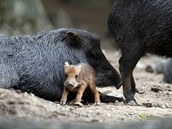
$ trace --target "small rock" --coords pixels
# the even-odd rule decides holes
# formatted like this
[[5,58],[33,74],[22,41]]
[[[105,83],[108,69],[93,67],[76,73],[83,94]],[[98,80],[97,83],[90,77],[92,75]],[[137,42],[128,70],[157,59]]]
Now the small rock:
[[98,119],[93,119],[89,122],[94,122],[92,123],[97,122],[95,123],[100,122],[102,121]]
[[28,96],[28,94],[29,93],[25,92],[23,94],[24,97]]
[[107,113],[107,117],[111,117],[111,114]]
[[165,106],[167,108],[171,107],[170,106],[170,104],[166,103]]
[[151,91],[156,92],[163,91],[163,90],[157,87],[151,87]]
[[143,106],[149,107],[147,108],[153,107],[152,103],[148,102],[144,103],[143,102]]
[[162,105],[161,108],[166,108],[166,105]]
[[36,96],[32,93],[29,94],[33,97]]
[[166,108],[166,105],[160,104],[159,105],[158,103],[154,105],[154,107],[165,108]]
[[167,95],[172,95],[172,92],[167,92]]
[[8,101],[9,106],[10,105],[13,105],[17,103],[14,101]]
[[8,94],[2,94],[4,93],[0,94],[0,99],[4,99],[7,95]]

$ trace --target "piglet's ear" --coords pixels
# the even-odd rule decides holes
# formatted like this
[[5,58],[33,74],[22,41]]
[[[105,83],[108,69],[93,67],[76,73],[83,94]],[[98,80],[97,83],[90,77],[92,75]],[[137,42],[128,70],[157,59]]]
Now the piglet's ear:
[[81,65],[77,66],[76,70],[78,75],[81,71],[81,66],[79,66]]
[[67,62],[65,62],[65,66],[69,66],[69,63]]
[[81,38],[79,37],[80,36],[73,32],[67,32],[66,38],[68,42],[72,45],[76,45],[81,42]]

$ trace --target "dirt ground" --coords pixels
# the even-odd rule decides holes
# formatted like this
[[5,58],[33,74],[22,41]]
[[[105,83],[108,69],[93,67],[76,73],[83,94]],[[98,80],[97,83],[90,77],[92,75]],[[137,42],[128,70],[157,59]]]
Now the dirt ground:
[[[135,98],[141,106],[127,106],[120,102],[106,104],[102,102],[100,106],[96,106],[92,104],[84,105],[83,107],[67,106],[62,106],[58,103],[54,103],[49,101],[44,100],[35,96],[32,94],[22,93],[18,91],[10,90],[0,89],[0,116],[5,118],[33,120],[34,121],[47,121],[52,122],[52,121],[56,122],[57,121],[79,123],[88,123],[92,122],[105,123],[110,122],[123,123],[135,121],[141,121],[153,119],[164,118],[172,116],[172,85],[163,83],[163,78],[161,74],[158,75],[153,73],[148,73],[144,70],[146,65],[154,62],[161,59],[153,56],[149,56],[142,58],[135,69],[134,74],[136,85],[139,90],[145,92],[142,94],[136,94]],[[105,55],[113,66],[118,70],[118,65],[119,53],[110,50],[108,51],[104,50]],[[116,91],[115,87],[111,86],[112,87],[99,88],[100,91],[108,93],[109,95],[122,96],[122,89]]]

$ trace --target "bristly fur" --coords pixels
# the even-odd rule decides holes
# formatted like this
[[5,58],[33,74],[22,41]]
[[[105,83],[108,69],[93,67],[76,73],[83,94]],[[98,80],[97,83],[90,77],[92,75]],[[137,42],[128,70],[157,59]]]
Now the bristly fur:
[[172,0],[115,0],[111,10],[108,20],[108,26],[109,30],[112,34],[115,40],[115,43],[121,51],[122,56],[119,61],[120,67],[119,67],[123,82],[123,89],[124,95],[127,101],[135,101],[134,95],[137,90],[135,88],[135,83],[133,75],[133,71],[137,63],[140,59],[143,56],[147,53],[155,54],[161,56],[172,57]]
[[[87,62],[92,65],[97,63],[99,65],[101,61],[105,61],[105,65],[109,68],[109,71],[113,71],[111,75],[116,75],[113,80],[109,80],[107,84],[112,84],[117,83],[120,79],[116,81],[116,77],[120,78],[118,74],[107,61],[102,52],[100,48],[100,42],[98,36],[83,30],[67,28],[60,29],[54,30],[47,32],[40,32],[36,34],[32,35],[16,36],[0,36],[0,82],[0,88],[13,88],[22,90],[20,91],[30,92],[42,98],[54,101],[60,100],[61,95],[63,87],[64,73],[63,68],[66,61],[72,64],[76,64],[82,62]],[[100,61],[89,57],[95,51],[99,52],[102,57]],[[107,80],[110,75],[106,76],[102,76],[102,78],[98,78],[97,82],[101,82],[103,78]],[[99,73],[97,74],[101,73],[104,67],[98,66],[99,69],[95,72]],[[75,37],[71,37],[71,33],[74,33]],[[68,32],[70,32],[70,36],[68,36]],[[77,42],[76,39],[76,35],[77,37]]]

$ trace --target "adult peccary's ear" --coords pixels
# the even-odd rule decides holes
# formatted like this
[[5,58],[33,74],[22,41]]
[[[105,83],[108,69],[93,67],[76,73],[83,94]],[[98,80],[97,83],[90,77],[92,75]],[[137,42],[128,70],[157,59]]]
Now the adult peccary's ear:
[[68,42],[72,45],[76,45],[80,43],[81,42],[81,38],[79,37],[80,36],[73,32],[67,32],[66,36],[67,42]]

